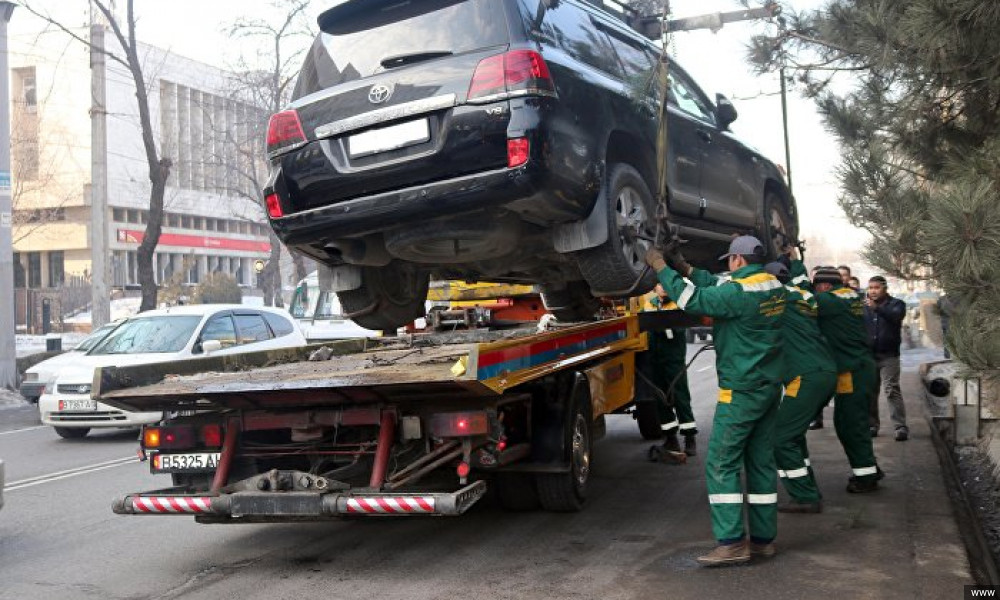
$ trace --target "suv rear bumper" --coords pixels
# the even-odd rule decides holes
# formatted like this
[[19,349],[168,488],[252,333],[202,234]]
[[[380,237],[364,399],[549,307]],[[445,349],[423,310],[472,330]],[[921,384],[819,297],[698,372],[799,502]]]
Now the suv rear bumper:
[[277,236],[287,245],[308,245],[320,241],[360,236],[387,231],[389,225],[420,222],[441,217],[452,217],[485,209],[494,209],[534,193],[541,175],[529,166],[525,167],[484,172],[345,201],[330,206],[312,209],[270,221]]

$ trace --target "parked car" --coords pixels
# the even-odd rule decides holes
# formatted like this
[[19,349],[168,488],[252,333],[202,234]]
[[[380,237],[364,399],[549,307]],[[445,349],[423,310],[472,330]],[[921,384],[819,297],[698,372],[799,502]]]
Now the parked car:
[[[337,270],[337,291],[344,309],[366,329],[392,329],[422,314],[429,278],[541,283],[546,304],[560,319],[590,317],[598,307],[594,296],[628,296],[649,291],[656,280],[642,259],[657,231],[656,216],[659,46],[630,28],[624,16],[580,0],[431,0],[417,3],[388,0],[344,0],[320,15],[320,32],[305,60],[289,108],[271,117],[267,139],[271,172],[265,190],[271,225],[282,242]],[[684,70],[671,59],[668,112],[669,154],[667,164],[669,219],[689,242],[684,251],[694,263],[713,266],[734,232],[754,233],[776,249],[797,235],[796,206],[778,167],[728,130],[738,113],[721,94],[713,103]]]
[[124,321],[119,320],[99,327],[77,345],[68,351],[40,362],[25,371],[24,377],[19,390],[21,395],[32,403],[37,403],[45,388],[58,374],[60,369],[73,364],[78,357],[83,355],[103,339],[120,324]]
[[98,402],[91,397],[91,389],[95,368],[114,365],[119,366],[172,361],[219,355],[235,354],[275,348],[297,347],[306,344],[306,339],[288,313],[282,310],[266,308],[249,308],[239,305],[192,305],[149,311],[133,317],[115,329],[83,356],[76,357],[73,368],[64,368],[39,399],[39,410],[42,423],[54,427],[57,434],[64,438],[80,438],[86,436],[90,429],[106,427],[134,427],[159,421],[162,415],[158,412],[141,413],[127,412]]

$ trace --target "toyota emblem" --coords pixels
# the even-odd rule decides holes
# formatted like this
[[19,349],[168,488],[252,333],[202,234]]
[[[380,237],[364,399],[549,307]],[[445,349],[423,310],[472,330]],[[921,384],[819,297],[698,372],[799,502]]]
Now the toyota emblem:
[[368,96],[369,101],[374,104],[380,104],[388,100],[391,95],[393,90],[390,86],[382,84],[377,84],[370,89]]

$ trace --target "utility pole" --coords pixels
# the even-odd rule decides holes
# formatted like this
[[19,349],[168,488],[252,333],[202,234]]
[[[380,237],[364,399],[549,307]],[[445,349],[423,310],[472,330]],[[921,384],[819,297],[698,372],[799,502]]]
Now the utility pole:
[[8,297],[4,300],[0,300],[0,388],[11,390],[17,389],[16,353],[13,291],[14,285],[12,230],[12,195],[10,155],[10,104],[7,26],[16,5],[12,2],[2,1],[0,5],[0,103],[2,107],[0,111],[0,289]]
[[108,185],[107,176],[106,71],[106,60],[103,52],[105,31],[103,23],[91,19],[90,31],[90,61],[92,78],[91,137],[91,232],[92,325],[94,329],[110,322],[109,259],[107,193]]
[[783,133],[784,137],[785,161],[786,176],[788,185],[789,193],[793,195],[792,172],[789,137],[788,116],[787,90],[785,68],[782,66],[779,70],[780,82],[780,89],[782,112]]

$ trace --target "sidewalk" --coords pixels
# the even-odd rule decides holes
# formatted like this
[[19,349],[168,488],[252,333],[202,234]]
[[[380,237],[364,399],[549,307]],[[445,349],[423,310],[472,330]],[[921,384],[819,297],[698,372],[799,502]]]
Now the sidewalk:
[[[921,384],[911,360],[904,360],[903,387],[911,435],[908,442],[896,442],[885,430],[875,440],[876,457],[886,474],[878,493],[855,495],[845,491],[850,468],[833,428],[832,408],[827,409],[825,429],[808,432],[811,456],[824,497],[825,512],[818,515],[779,515],[778,556],[769,561],[756,561],[750,566],[719,569],[692,568],[681,574],[667,570],[657,574],[647,569],[643,574],[649,589],[639,598],[786,599],[933,599],[963,598],[963,586],[973,584],[968,561],[923,408]],[[693,548],[666,549],[660,561],[687,563]],[[883,423],[889,423],[888,406],[882,401]]]

